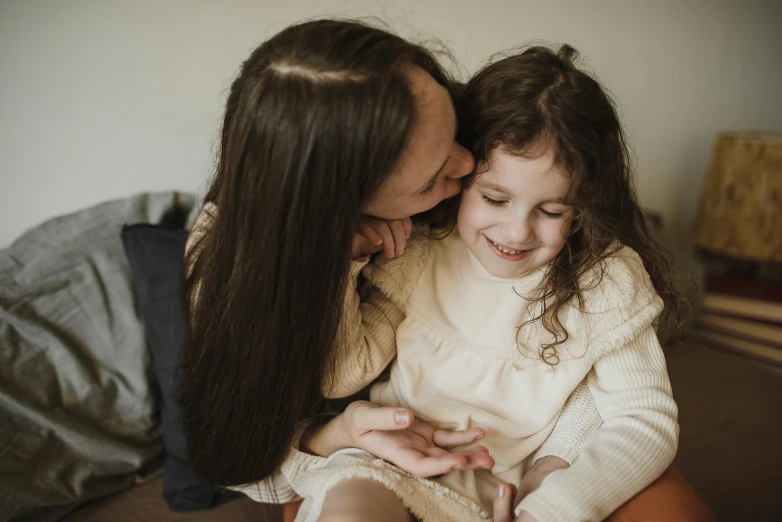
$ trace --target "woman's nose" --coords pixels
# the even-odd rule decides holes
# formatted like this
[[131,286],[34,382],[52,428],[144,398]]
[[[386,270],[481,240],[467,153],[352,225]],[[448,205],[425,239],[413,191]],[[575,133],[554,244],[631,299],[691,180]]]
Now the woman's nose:
[[446,177],[453,179],[458,179],[470,174],[474,171],[475,161],[473,155],[466,149],[454,141],[454,150],[451,156],[446,174]]

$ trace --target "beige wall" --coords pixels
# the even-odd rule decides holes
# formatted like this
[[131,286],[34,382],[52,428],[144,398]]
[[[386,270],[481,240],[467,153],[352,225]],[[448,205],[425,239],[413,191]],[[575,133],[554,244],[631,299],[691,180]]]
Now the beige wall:
[[141,1],[35,0],[0,0],[0,247],[43,219],[107,199],[142,191],[175,188],[202,191],[210,173],[222,104],[234,71],[256,43],[293,21],[325,14],[381,17],[406,36],[435,34],[450,46],[466,74],[472,72],[491,53],[535,39],[570,43],[582,51],[589,64],[616,96],[634,149],[642,203],[663,213],[667,226],[682,247],[715,133],[723,129],[782,130],[782,1],[770,1],[496,0],[452,1],[439,0],[351,2],[291,0],[281,2],[182,0]]

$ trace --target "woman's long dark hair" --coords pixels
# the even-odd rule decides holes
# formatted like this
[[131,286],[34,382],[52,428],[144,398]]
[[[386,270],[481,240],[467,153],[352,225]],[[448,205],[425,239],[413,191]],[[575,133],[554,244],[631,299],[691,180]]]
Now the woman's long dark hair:
[[[555,258],[542,284],[543,292],[535,301],[541,302],[541,315],[527,322],[542,320],[544,327],[555,336],[555,341],[541,347],[540,354],[544,361],[554,363],[558,360],[556,346],[565,342],[569,336],[559,318],[559,311],[574,301],[583,305],[583,276],[591,270],[602,270],[602,260],[614,253],[612,246],[617,242],[630,247],[639,254],[655,289],[664,301],[665,308],[658,320],[658,335],[663,345],[676,340],[689,317],[690,307],[672,282],[672,270],[665,252],[651,230],[635,196],[631,163],[622,127],[612,100],[596,80],[575,65],[579,54],[574,48],[564,44],[557,52],[540,45],[498,60],[484,67],[466,85],[459,102],[460,140],[474,155],[478,166],[487,160],[490,151],[498,147],[512,154],[528,157],[537,155],[552,147],[556,164],[571,177],[570,200],[576,212],[565,246]],[[474,175],[464,180],[468,184],[474,179]],[[592,285],[599,284],[599,277],[592,280]]]
[[301,421],[316,414],[323,401],[322,390],[333,362],[333,351],[348,274],[352,242],[361,210],[399,163],[416,119],[415,100],[406,74],[410,66],[422,67],[439,83],[449,86],[444,71],[427,51],[385,31],[354,21],[318,20],[288,27],[261,45],[245,61],[227,99],[216,175],[205,199],[218,207],[213,224],[191,251],[183,293],[188,325],[180,398],[189,451],[195,471],[211,483],[226,486],[250,483],[269,476],[281,463]]

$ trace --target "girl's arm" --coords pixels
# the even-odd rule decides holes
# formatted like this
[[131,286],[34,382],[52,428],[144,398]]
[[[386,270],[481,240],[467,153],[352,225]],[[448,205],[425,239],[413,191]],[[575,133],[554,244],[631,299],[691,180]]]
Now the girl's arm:
[[602,520],[660,476],[673,460],[677,449],[678,439],[677,407],[674,401],[662,350],[652,327],[648,326],[622,346],[605,354],[597,360],[588,376],[588,385],[604,423],[581,450],[576,461],[569,468],[551,473],[538,489],[523,499],[516,512],[525,511],[541,521]]
[[534,463],[545,457],[557,457],[570,464],[574,462],[584,444],[597,430],[603,422],[591,392],[585,379],[573,392],[566,402],[563,410],[552,432],[535,454]]
[[573,392],[566,402],[563,410],[552,432],[535,454],[531,468],[525,473],[516,490],[515,498],[509,512],[529,494],[537,489],[552,472],[569,467],[575,460],[584,444],[598,429],[603,422],[585,378]]

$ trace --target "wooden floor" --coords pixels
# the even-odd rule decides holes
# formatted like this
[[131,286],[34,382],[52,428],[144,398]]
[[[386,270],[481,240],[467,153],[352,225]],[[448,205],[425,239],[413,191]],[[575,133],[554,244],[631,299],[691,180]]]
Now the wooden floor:
[[782,521],[782,368],[762,363],[736,355],[689,342],[673,349],[668,352],[668,365],[675,396],[680,409],[680,444],[676,465],[709,505],[719,521]]

